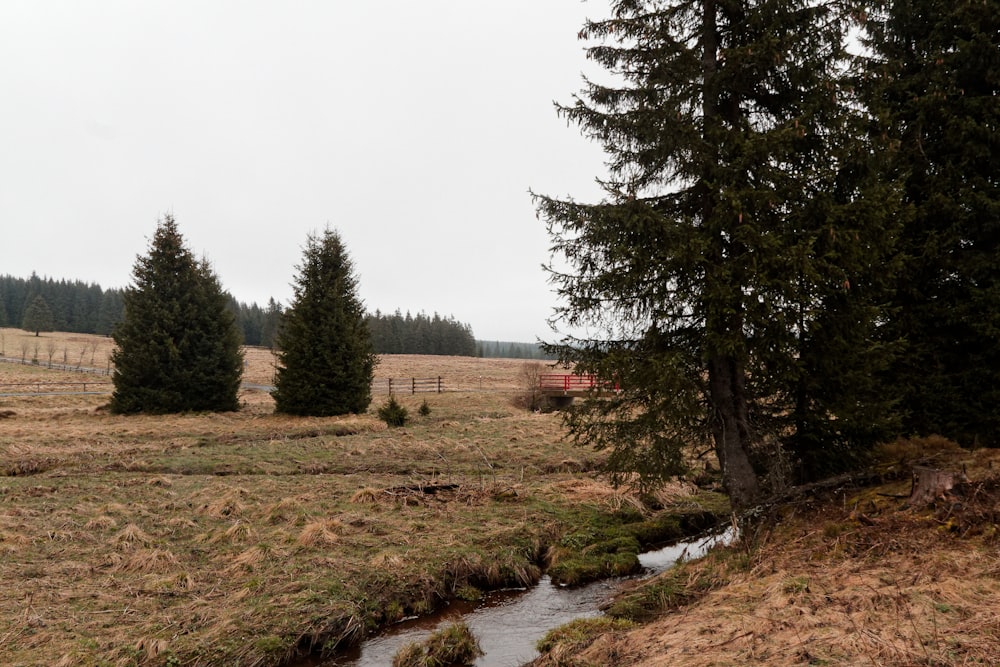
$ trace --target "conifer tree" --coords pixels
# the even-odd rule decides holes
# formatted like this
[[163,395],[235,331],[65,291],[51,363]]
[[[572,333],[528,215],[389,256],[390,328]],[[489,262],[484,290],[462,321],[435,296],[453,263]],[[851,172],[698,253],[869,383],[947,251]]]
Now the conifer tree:
[[36,337],[39,336],[41,331],[52,331],[54,328],[54,319],[53,314],[47,302],[43,296],[37,295],[31,301],[25,312],[22,325],[22,329],[34,332]]
[[907,345],[889,374],[887,392],[900,396],[904,432],[922,434],[938,433],[968,444],[1000,445],[1000,299],[1000,4],[995,0],[875,0],[869,3],[865,34],[869,51],[864,89],[889,159],[879,177],[902,184],[903,203],[910,213],[900,239],[905,264],[897,279],[892,313],[885,334],[905,340]]
[[261,335],[261,345],[271,348],[274,347],[276,335],[279,328],[282,312],[281,304],[275,301],[272,296],[269,300],[265,311],[264,312]]
[[124,318],[115,328],[113,336],[117,346],[112,354],[114,390],[110,409],[117,413],[173,413],[187,411],[231,411],[239,408],[238,397],[243,362],[239,334],[225,294],[207,262],[197,260],[187,248],[172,216],[168,215],[159,222],[147,255],[138,257],[133,270],[133,284],[124,291]]
[[274,397],[277,412],[299,415],[327,416],[365,412],[371,401],[371,385],[376,359],[366,322],[364,306],[357,294],[358,284],[350,258],[338,233],[328,228],[320,235],[309,235],[298,274],[293,284],[293,301],[283,313],[276,338],[277,356]]
[[95,333],[102,335],[110,335],[116,326],[123,318],[124,308],[122,291],[115,289],[109,289],[102,295],[96,316]]
[[[689,445],[711,442],[722,466],[724,483],[736,508],[760,496],[765,473],[780,473],[783,457],[809,458],[835,438],[848,450],[865,446],[875,434],[861,425],[872,410],[870,386],[858,386],[858,394],[836,396],[811,372],[823,372],[840,386],[863,365],[884,363],[872,341],[881,295],[873,272],[891,243],[891,231],[875,215],[847,165],[866,159],[853,139],[855,116],[839,77],[845,68],[844,23],[834,3],[778,0],[744,3],[621,0],[612,3],[612,18],[586,23],[580,37],[597,41],[587,55],[613,74],[607,84],[588,81],[582,95],[559,111],[605,147],[610,175],[601,182],[606,196],[595,205],[538,196],[539,210],[567,269],[550,273],[562,301],[554,320],[594,336],[568,337],[553,348],[580,370],[615,382],[622,392],[585,403],[568,417],[575,440],[610,450],[608,465],[615,480],[654,484],[683,469],[683,453]],[[823,363],[823,346],[830,341],[840,358]]]

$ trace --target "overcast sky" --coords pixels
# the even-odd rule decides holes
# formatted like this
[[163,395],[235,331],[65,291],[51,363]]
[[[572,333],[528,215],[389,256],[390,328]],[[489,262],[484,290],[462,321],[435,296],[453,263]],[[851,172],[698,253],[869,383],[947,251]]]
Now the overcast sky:
[[593,71],[576,36],[586,17],[601,18],[608,12],[605,2],[570,0],[389,0],[380,2],[217,0],[1,0],[0,11],[0,274],[65,278],[120,288],[129,283],[136,255],[145,252],[159,217],[172,211],[191,250],[210,259],[225,288],[241,301],[263,304],[272,296],[285,304],[307,234],[328,225],[340,231],[360,278],[360,295],[369,309],[438,312],[471,324],[476,338],[525,341],[553,337],[545,323],[556,301],[540,265],[548,260],[549,241],[527,191],[596,201],[603,159],[599,149],[555,114],[552,101],[568,102],[582,87],[581,72]]

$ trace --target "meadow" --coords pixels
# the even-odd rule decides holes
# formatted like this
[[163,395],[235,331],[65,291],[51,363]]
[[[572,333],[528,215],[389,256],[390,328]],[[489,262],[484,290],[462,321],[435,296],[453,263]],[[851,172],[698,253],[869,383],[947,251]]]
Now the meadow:
[[[699,515],[725,504],[718,496],[678,481],[652,498],[609,487],[595,472],[600,456],[566,442],[559,415],[529,412],[513,405],[524,388],[526,361],[404,356],[383,357],[375,375],[379,378],[442,377],[444,393],[396,394],[412,418],[404,428],[388,429],[373,412],[388,396],[376,394],[369,414],[325,419],[276,416],[268,393],[251,389],[241,392],[242,409],[235,413],[123,417],[106,412],[107,394],[70,394],[76,382],[108,379],[49,367],[48,349],[57,364],[106,369],[112,341],[105,338],[53,333],[35,337],[15,329],[0,330],[5,355],[27,363],[0,363],[0,382],[10,395],[43,385],[48,396],[0,396],[0,597],[0,665],[278,665],[300,654],[330,652],[402,617],[429,612],[455,597],[474,598],[486,589],[533,583],[543,568],[569,563],[594,541],[624,525],[642,525],[647,541],[670,535],[662,516]],[[248,349],[245,381],[270,384],[274,362],[268,350]]]

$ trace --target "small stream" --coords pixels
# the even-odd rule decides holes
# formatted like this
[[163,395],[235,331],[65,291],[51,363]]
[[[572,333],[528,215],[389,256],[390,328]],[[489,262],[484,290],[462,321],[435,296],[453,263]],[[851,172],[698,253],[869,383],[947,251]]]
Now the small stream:
[[[621,586],[626,579],[611,579],[571,588],[553,585],[547,574],[532,588],[489,593],[480,603],[454,602],[446,608],[431,616],[405,621],[392,626],[345,653],[319,663],[316,667],[388,667],[399,649],[412,642],[421,641],[441,626],[461,620],[467,624],[479,641],[485,654],[475,662],[476,667],[517,667],[539,656],[534,645],[547,631],[576,619],[599,616],[601,604],[609,599]],[[730,540],[728,532],[711,537],[680,543],[639,555],[639,560],[646,570],[632,579],[648,577],[663,571],[679,560],[699,557],[715,544]]]

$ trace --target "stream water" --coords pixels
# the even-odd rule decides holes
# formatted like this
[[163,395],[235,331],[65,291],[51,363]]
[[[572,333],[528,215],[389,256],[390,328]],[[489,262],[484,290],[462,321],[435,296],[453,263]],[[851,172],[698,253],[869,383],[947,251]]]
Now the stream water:
[[[479,604],[455,603],[432,616],[404,621],[365,641],[351,651],[319,663],[316,667],[389,667],[399,649],[412,642],[421,641],[440,626],[461,620],[467,624],[479,641],[485,655],[476,661],[476,667],[517,667],[537,657],[536,643],[547,631],[576,619],[601,615],[600,606],[620,588],[625,579],[602,580],[585,586],[569,588],[553,585],[548,576],[543,576],[538,584],[528,589],[501,591],[489,594]],[[645,570],[638,578],[651,576],[668,568],[680,559],[698,558],[712,545],[729,539],[728,532],[708,538],[680,543],[639,555],[639,559]]]

